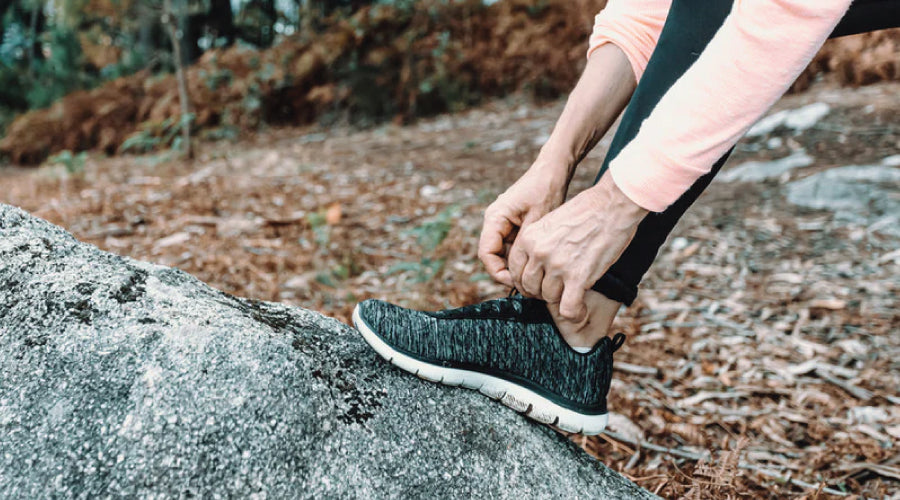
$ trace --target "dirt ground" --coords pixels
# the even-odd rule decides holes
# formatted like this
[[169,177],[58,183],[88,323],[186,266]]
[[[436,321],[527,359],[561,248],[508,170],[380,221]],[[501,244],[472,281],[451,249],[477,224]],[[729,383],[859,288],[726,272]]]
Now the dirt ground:
[[[850,89],[818,88],[782,99],[776,110],[825,101],[832,111],[803,133],[784,129],[741,143],[725,171],[747,161],[780,158],[803,149],[814,163],[765,182],[715,182],[675,230],[645,280],[638,301],[620,315],[615,328],[627,334],[610,397],[610,432],[594,438],[571,437],[595,456],[649,490],[670,498],[827,498],[900,497],[900,257],[898,239],[880,225],[846,221],[830,211],[801,208],[786,201],[785,183],[838,166],[876,164],[900,150],[900,83]],[[294,304],[347,320],[356,301],[374,296],[425,310],[459,306],[506,294],[506,290],[486,279],[475,253],[483,209],[525,170],[550,132],[563,102],[540,106],[512,97],[461,114],[445,115],[408,126],[386,125],[362,131],[344,127],[265,130],[249,140],[202,144],[199,160],[189,164],[164,155],[89,159],[84,167],[0,168],[1,202],[17,205],[110,252],[181,268],[227,293]],[[581,167],[572,192],[588,187],[608,145],[607,137]]]

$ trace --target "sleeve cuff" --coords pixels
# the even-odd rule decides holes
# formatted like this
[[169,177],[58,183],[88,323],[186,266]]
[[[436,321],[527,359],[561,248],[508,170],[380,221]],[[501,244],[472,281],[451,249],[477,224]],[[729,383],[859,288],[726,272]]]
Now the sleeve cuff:
[[620,43],[613,39],[605,36],[592,37],[587,54],[588,60],[594,52],[600,47],[609,43],[614,45],[622,51],[628,60],[634,74],[636,82],[639,82],[645,68],[646,63],[638,52],[634,50],[628,50],[631,48],[628,44]]
[[698,171],[647,148],[635,148],[629,145],[610,163],[609,172],[618,188],[637,205],[651,212],[663,212],[689,189],[697,179]]

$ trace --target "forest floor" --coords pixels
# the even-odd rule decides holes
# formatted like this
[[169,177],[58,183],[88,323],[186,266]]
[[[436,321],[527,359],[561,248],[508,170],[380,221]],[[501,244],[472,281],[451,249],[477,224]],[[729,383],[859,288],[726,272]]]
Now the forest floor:
[[[592,454],[647,489],[671,498],[816,498],[900,496],[900,220],[884,207],[900,207],[900,181],[895,176],[900,140],[900,84],[881,84],[853,90],[823,86],[780,100],[774,111],[827,102],[829,113],[806,124],[778,127],[769,133],[742,141],[722,175],[708,190],[678,226],[643,283],[639,299],[616,320],[629,339],[617,356],[617,370],[610,397],[610,432],[594,438],[571,437]],[[141,157],[89,158],[84,167],[0,168],[0,201],[16,205],[73,231],[75,236],[111,252],[182,269],[227,292],[246,297],[296,304],[347,321],[355,302],[374,296],[425,310],[459,306],[503,295],[508,291],[487,279],[475,254],[483,209],[527,168],[550,131],[564,103],[537,105],[511,97],[462,113],[423,120],[410,126],[387,125],[365,130],[342,127],[267,130],[237,143],[205,143],[193,163],[173,160],[170,152]],[[819,209],[798,206],[787,199],[804,180],[849,165],[880,165],[886,192],[864,184],[842,190],[839,178],[823,178],[834,197]],[[737,173],[743,163],[805,155],[810,158],[760,181]],[[589,185],[610,141],[607,137],[585,161],[573,185],[573,193]],[[774,164],[761,164],[743,171],[768,171]]]

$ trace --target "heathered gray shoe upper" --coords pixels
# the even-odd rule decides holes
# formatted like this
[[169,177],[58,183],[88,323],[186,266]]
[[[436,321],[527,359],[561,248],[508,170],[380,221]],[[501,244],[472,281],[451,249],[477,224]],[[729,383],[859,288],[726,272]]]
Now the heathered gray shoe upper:
[[606,396],[609,390],[612,368],[612,354],[622,343],[624,336],[620,334],[614,339],[604,338],[589,353],[581,354],[571,349],[560,335],[542,301],[515,296],[456,309],[434,312],[423,312],[406,309],[383,301],[369,300],[360,304],[360,317],[378,336],[394,349],[426,363],[484,373],[505,379],[527,388],[561,405],[585,414],[606,414]]

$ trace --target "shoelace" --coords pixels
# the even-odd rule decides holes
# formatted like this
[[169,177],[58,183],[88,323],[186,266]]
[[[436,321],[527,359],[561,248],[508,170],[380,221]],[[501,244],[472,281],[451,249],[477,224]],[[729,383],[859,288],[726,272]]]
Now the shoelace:
[[614,335],[614,336],[610,341],[609,347],[611,353],[613,353],[620,349],[624,343],[626,339],[626,335],[620,332]]
[[495,312],[501,314],[506,314],[521,315],[523,312],[521,301],[511,300],[512,299],[523,297],[514,289],[506,298],[497,299],[470,305],[459,309],[458,312],[462,314],[469,314],[480,315],[486,312]]

